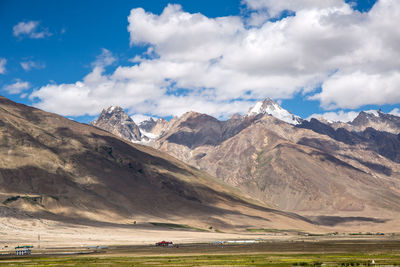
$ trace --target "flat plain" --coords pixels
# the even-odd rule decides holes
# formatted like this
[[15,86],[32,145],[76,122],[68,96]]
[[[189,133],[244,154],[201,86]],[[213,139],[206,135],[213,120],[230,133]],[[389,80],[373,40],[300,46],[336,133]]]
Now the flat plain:
[[253,243],[242,244],[238,243],[227,243],[230,241],[199,243],[188,243],[176,244],[172,247],[157,247],[153,245],[116,245],[101,249],[78,247],[61,247],[37,250],[33,250],[33,255],[28,257],[4,256],[0,258],[0,266],[126,266],[371,266],[374,260],[375,266],[400,266],[400,236],[396,235],[377,236],[357,235],[353,236],[307,236],[300,239],[294,237],[287,239],[260,239]]

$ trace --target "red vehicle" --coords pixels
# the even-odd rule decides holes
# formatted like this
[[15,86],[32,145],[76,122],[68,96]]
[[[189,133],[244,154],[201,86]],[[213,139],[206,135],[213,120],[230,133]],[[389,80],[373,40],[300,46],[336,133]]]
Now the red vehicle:
[[173,244],[173,242],[165,241],[160,241],[162,242],[158,242],[154,245],[159,246],[172,246]]

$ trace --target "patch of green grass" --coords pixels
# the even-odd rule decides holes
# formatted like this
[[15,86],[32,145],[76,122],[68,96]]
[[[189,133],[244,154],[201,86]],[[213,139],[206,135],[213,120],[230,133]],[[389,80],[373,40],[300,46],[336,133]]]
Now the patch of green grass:
[[175,229],[181,229],[192,230],[204,232],[208,232],[209,231],[204,229],[193,227],[188,225],[182,224],[167,223],[155,222],[150,222],[150,224],[154,225],[154,226],[170,228]]
[[19,195],[17,196],[13,196],[8,198],[4,201],[3,202],[4,205],[8,205],[7,204],[17,200],[21,197]]
[[26,196],[22,196],[16,195],[18,196],[13,196],[8,198],[4,201],[3,202],[4,205],[8,205],[6,204],[16,201],[20,199],[23,199],[31,203],[31,204],[35,204],[42,205],[40,204],[41,200],[41,197],[34,197]]
[[364,235],[360,232],[358,233],[349,233],[349,235]]
[[21,198],[31,203],[32,204],[36,204],[42,206],[44,206],[41,203],[42,198],[40,197],[34,197],[26,196],[22,196]]
[[48,196],[52,198],[55,200],[59,201],[59,197],[52,195]]
[[140,266],[237,266],[371,266],[371,260],[374,259],[377,266],[382,265],[400,265],[400,255],[395,253],[389,254],[367,254],[363,253],[353,254],[271,254],[260,253],[262,254],[236,254],[214,255],[213,254],[184,256],[186,255],[172,256],[149,256],[127,257],[118,257],[110,255],[108,256],[104,255],[97,257],[86,257],[78,256],[31,258],[0,259],[0,266],[18,265],[41,266]]
[[280,229],[264,228],[248,228],[250,229],[245,229],[249,232],[262,232],[275,233],[292,232],[301,232],[300,230],[290,229]]
[[366,233],[359,232],[357,233],[349,233],[349,235],[384,235],[384,233],[377,232],[377,233],[366,232]]
[[253,232],[258,233],[262,232],[269,233],[295,233],[303,235],[312,236],[327,236],[338,235],[338,232],[325,233],[321,234],[317,233],[308,233],[298,229],[281,229],[263,228],[248,228],[250,229],[245,229],[249,232]]

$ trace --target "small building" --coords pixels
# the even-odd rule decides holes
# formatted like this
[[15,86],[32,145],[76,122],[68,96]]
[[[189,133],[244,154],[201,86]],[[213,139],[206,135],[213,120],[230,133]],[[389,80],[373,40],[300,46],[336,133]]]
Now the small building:
[[18,256],[31,255],[31,251],[30,248],[16,248],[16,255]]
[[163,246],[161,247],[169,246],[173,246],[173,242],[167,241],[160,241],[162,242],[158,242],[157,241],[156,246]]

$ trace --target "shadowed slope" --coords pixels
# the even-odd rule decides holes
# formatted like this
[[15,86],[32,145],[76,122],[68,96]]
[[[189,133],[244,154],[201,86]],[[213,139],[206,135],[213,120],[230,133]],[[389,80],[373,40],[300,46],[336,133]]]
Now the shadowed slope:
[[313,228],[307,220],[295,214],[287,213],[268,208],[242,196],[239,192],[208,175],[181,162],[170,156],[151,148],[126,142],[102,130],[66,119],[60,116],[22,105],[0,97],[0,201],[7,207],[40,218],[48,218],[61,220],[92,221],[118,223],[130,223],[134,220],[151,221],[177,221],[201,227],[212,225],[223,229],[242,228],[259,225],[277,228],[288,227]]
[[[400,166],[396,162],[396,143],[394,134],[380,132],[369,128],[362,133],[355,134],[344,129],[336,130],[324,124],[320,124],[320,132],[293,126],[266,115],[259,115],[252,123],[236,134],[214,146],[202,145],[190,150],[187,146],[164,139],[160,139],[160,148],[195,166],[200,168],[241,189],[250,195],[267,203],[273,203],[280,209],[316,216],[323,215],[333,215],[358,218],[365,217],[398,218],[400,211]],[[387,220],[371,220],[367,222],[383,223]],[[329,218],[321,221],[324,225]],[[345,223],[353,220],[341,220]]]

